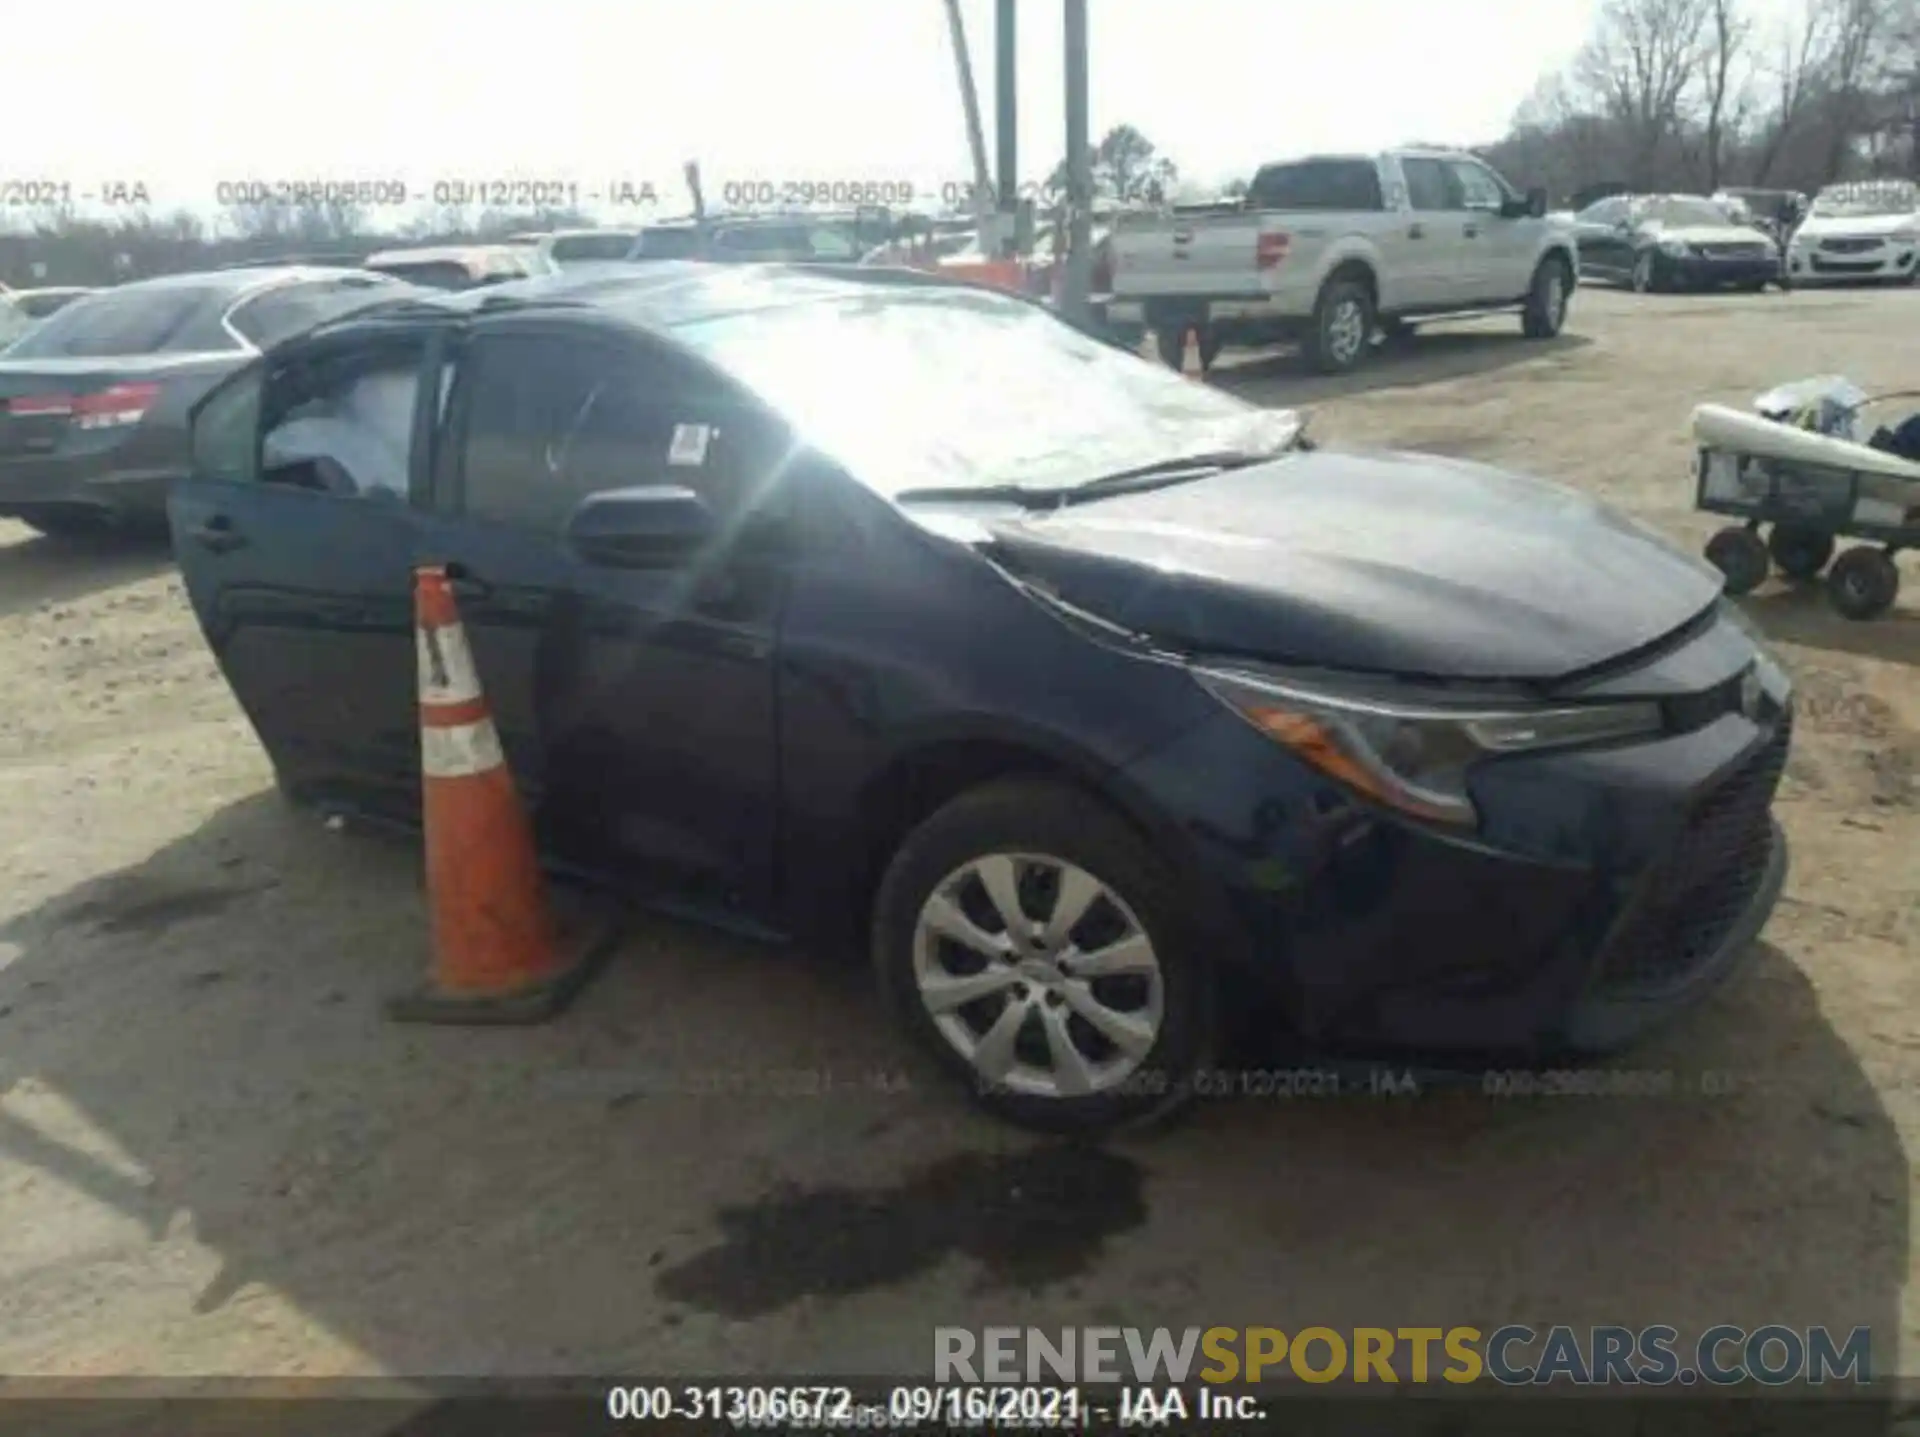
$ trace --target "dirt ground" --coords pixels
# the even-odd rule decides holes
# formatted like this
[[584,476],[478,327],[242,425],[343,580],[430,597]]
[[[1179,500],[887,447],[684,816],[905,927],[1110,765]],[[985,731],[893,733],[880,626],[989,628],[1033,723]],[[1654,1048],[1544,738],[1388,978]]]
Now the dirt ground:
[[[1911,1142],[1920,1126],[1920,565],[1895,615],[1848,625],[1814,594],[1770,585],[1749,602],[1798,678],[1802,718],[1780,808],[1794,851],[1788,894],[1745,977],[1627,1064],[1672,1069],[1683,1095],[1655,1098],[1237,1100],[1205,1103],[1183,1124],[1090,1153],[1050,1148],[979,1117],[902,1053],[856,970],[648,919],[564,1020],[533,1031],[428,1030],[387,1024],[379,999],[416,977],[426,951],[418,866],[408,844],[285,810],[160,553],[74,553],[3,524],[0,531],[0,1148],[0,1374],[927,1373],[935,1324],[1674,1324],[1871,1324],[1878,1372],[1920,1373],[1920,1308],[1910,1294]],[[1768,383],[1832,369],[1879,388],[1914,387],[1920,292],[1645,298],[1592,291],[1556,343],[1523,344],[1507,319],[1424,337],[1350,381],[1306,380],[1290,358],[1231,361],[1218,381],[1269,403],[1307,406],[1322,438],[1485,458],[1581,485],[1697,546],[1714,525],[1692,512],[1685,416],[1703,398],[1742,403]]]

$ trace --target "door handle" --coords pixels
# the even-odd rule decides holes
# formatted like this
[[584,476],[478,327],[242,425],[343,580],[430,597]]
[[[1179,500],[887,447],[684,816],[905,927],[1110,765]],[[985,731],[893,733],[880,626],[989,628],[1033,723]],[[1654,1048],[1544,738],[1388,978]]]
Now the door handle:
[[192,532],[192,536],[200,546],[214,553],[225,553],[243,546],[247,541],[244,535],[237,530],[228,515],[216,514],[208,517]]

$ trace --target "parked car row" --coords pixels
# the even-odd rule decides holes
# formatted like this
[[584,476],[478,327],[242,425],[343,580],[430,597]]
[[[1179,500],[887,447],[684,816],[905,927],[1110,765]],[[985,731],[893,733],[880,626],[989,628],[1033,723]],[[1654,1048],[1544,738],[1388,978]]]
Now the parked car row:
[[1600,198],[1574,216],[1582,277],[1627,285],[1638,292],[1729,287],[1758,290],[1772,283],[1784,289],[1799,285],[1869,281],[1920,283],[1920,189],[1910,180],[1881,180],[1828,186],[1803,208],[1798,197],[1786,191],[1730,190],[1713,197],[1619,193]]

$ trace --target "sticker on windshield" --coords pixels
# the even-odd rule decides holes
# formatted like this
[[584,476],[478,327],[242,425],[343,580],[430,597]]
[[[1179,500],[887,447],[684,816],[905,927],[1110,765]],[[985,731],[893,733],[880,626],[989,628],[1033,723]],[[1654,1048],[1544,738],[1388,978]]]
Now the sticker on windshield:
[[700,424],[677,424],[674,429],[668,456],[668,463],[673,466],[699,466],[704,464],[713,432],[711,426]]

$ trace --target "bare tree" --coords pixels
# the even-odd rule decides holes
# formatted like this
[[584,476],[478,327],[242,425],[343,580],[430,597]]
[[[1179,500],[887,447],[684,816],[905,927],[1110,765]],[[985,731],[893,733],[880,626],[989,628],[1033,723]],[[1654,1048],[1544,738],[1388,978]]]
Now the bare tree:
[[1704,146],[1706,187],[1710,193],[1720,189],[1728,133],[1741,130],[1745,117],[1748,81],[1745,71],[1746,51],[1752,28],[1751,21],[1739,8],[1738,0],[1709,0],[1703,88],[1705,92]]
[[1641,188],[1653,187],[1661,153],[1679,135],[1688,88],[1698,73],[1707,16],[1713,0],[1604,0],[1595,33],[1576,62],[1576,76],[1608,115],[1628,132],[1628,181]]
[[1822,0],[1808,0],[1799,16],[1784,25],[1778,37],[1777,58],[1772,68],[1773,106],[1754,166],[1755,183],[1765,185],[1786,146],[1803,125],[1811,94],[1815,93],[1829,42],[1830,14]]

